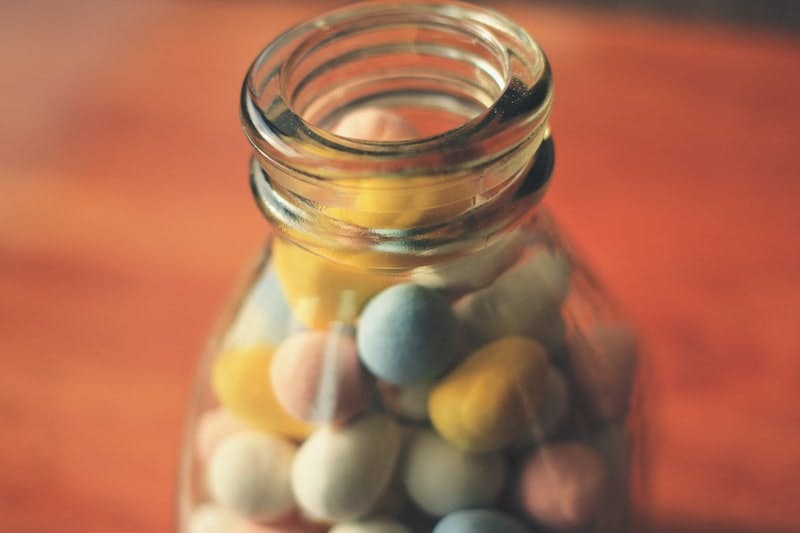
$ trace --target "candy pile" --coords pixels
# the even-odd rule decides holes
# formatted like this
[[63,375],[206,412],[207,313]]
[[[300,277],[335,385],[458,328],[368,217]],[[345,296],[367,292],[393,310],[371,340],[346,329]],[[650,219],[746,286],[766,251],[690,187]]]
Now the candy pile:
[[[336,533],[519,533],[541,531],[607,531],[624,498],[626,449],[620,442],[632,384],[635,356],[629,330],[615,322],[594,324],[579,333],[565,326],[565,311],[576,290],[570,287],[571,264],[567,257],[530,240],[524,228],[498,239],[472,255],[390,276],[343,266],[280,238],[274,239],[272,257],[240,308],[212,365],[211,384],[218,407],[202,412],[196,427],[195,457],[202,483],[187,533],[299,533],[325,531]],[[408,136],[407,126],[371,111],[371,122],[404,127],[399,135]]]

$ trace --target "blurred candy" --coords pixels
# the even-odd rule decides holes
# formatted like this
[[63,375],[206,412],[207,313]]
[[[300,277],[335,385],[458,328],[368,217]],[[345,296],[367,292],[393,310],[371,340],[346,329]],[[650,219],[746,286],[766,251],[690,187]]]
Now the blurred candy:
[[359,361],[354,336],[346,328],[336,327],[327,332],[309,331],[294,335],[285,340],[277,349],[273,359],[271,371],[272,385],[278,401],[287,412],[303,420],[314,423],[321,423],[334,421],[343,422],[360,412],[370,400],[372,390],[370,380],[362,369]]
[[337,525],[330,530],[329,533],[412,533],[409,529],[403,525],[397,522],[386,520],[375,519],[363,521],[344,523]]
[[428,400],[430,392],[435,384],[435,382],[423,382],[405,387],[400,387],[384,382],[379,382],[378,386],[384,406],[393,413],[403,418],[414,421],[424,421],[428,419]]
[[446,442],[432,431],[422,431],[412,440],[407,453],[404,469],[404,482],[410,498],[421,508],[428,513],[435,516],[442,516],[456,510],[474,507],[489,506],[493,504],[502,489],[506,475],[506,465],[501,455],[490,453],[477,455],[465,452]]
[[637,352],[635,336],[629,325],[622,323],[605,323],[591,326],[573,340],[569,350],[569,357],[576,379],[585,393],[587,407],[599,418],[606,421],[619,419],[626,414],[632,390],[637,363]]
[[481,289],[489,285],[506,269],[517,259],[522,248],[523,242],[521,231],[516,231],[509,234],[499,236],[492,241],[484,249],[472,252],[468,255],[444,262],[418,268],[412,272],[412,279],[415,283],[451,294],[460,294]]
[[549,366],[542,399],[536,420],[534,421],[532,433],[537,442],[541,442],[552,436],[567,413],[569,406],[569,393],[566,381],[559,370],[552,366]]
[[270,369],[273,355],[272,349],[266,346],[254,347],[254,348],[234,350],[220,355],[213,364],[212,381],[214,391],[221,404],[235,416],[253,429],[269,433],[274,433],[300,439],[304,438],[312,432],[312,427],[294,418],[284,411],[275,397],[270,380]]
[[304,442],[298,451],[292,470],[292,486],[299,505],[304,513],[313,519],[335,522],[357,519],[365,514],[374,506],[389,483],[399,455],[401,435],[393,420],[384,416],[372,415],[360,419],[341,429],[325,426],[319,429]]
[[603,507],[608,487],[608,474],[607,469],[601,458],[587,446],[577,443],[561,443],[540,448],[526,462],[522,468],[519,489],[520,500],[525,511],[540,524],[559,531],[569,531],[586,526]]
[[412,284],[401,284],[388,288],[369,301],[360,317],[357,339],[359,353],[366,367],[379,378],[396,385],[409,385],[431,381],[443,373],[455,363],[458,356],[458,325],[447,302],[436,291]]
[[352,323],[367,300],[387,286],[392,282],[391,278],[376,275],[364,270],[353,269],[304,249],[282,238],[275,238],[273,246],[273,264],[284,292],[293,312],[301,323],[310,328],[325,330],[334,322]]
[[516,335],[528,336],[537,339],[548,349],[555,348],[561,341],[564,327],[559,308],[566,295],[571,267],[565,256],[542,250],[537,252],[529,259],[500,276],[491,286],[466,296],[457,302],[454,307],[456,315],[463,323],[477,346],[505,336]]
[[484,452],[498,450],[520,438],[531,426],[536,418],[544,391],[548,368],[547,357],[541,345],[534,340],[523,337],[508,337],[491,343],[476,351],[444,378],[432,391],[429,398],[429,408],[431,420],[435,428],[446,440],[467,451]]
[[204,504],[192,510],[188,524],[188,533],[233,533],[240,522],[240,520],[224,508],[218,505],[210,504]]
[[395,113],[377,108],[361,108],[346,113],[330,130],[337,135],[354,139],[372,141],[396,141],[412,139],[418,136],[417,130],[411,123]]
[[208,464],[208,481],[209,489],[215,500],[231,510],[241,517],[254,520],[267,520],[277,518],[290,512],[295,506],[289,481],[291,465],[295,455],[295,446],[277,437],[249,432],[229,437],[217,446]]
[[228,349],[248,347],[267,344],[272,345],[276,344],[293,331],[299,328],[299,324],[294,323],[291,310],[284,295],[274,269],[270,267],[267,272],[254,282],[247,297],[243,302],[234,319],[223,342],[223,346]]
[[208,460],[213,452],[214,448],[223,440],[229,436],[247,430],[245,425],[224,408],[218,408],[206,412],[201,415],[197,423],[196,436],[196,450],[199,459],[204,462]]
[[501,512],[481,509],[456,511],[446,516],[437,524],[432,533],[530,533],[529,529],[511,516]]

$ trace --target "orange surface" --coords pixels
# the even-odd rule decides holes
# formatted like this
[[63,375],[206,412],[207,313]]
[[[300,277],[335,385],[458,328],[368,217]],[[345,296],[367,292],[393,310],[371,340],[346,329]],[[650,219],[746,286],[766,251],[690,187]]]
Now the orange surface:
[[[249,195],[246,177],[248,147],[238,127],[238,91],[245,69],[258,50],[281,29],[329,6],[322,2],[97,2],[79,8],[62,3],[4,3],[0,8],[0,342],[0,532],[166,532],[171,530],[176,454],[194,363],[219,307],[267,230]],[[662,531],[800,532],[800,332],[800,249],[798,245],[800,185],[800,40],[759,32],[536,8],[526,4],[500,4],[500,8],[525,25],[542,42],[554,66],[558,94],[553,122],[559,159],[549,202],[578,245],[641,327],[651,359],[652,490],[647,507]]]

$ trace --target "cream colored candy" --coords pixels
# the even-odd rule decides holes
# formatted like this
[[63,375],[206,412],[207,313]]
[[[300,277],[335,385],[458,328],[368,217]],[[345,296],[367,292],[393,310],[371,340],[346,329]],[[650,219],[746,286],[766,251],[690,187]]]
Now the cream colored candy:
[[404,482],[410,497],[421,509],[434,516],[442,516],[460,509],[491,506],[500,494],[506,477],[506,465],[501,455],[496,453],[476,454],[467,453],[453,446],[431,431],[423,431],[416,435],[409,447],[404,468]]
[[240,517],[253,520],[268,520],[278,518],[289,513],[295,506],[290,484],[290,469],[295,456],[295,446],[277,437],[248,432],[229,437],[217,446],[208,464],[207,471],[209,489],[215,500],[230,509]]
[[397,522],[387,520],[374,519],[365,521],[342,523],[332,528],[328,533],[412,533],[407,527]]
[[244,349],[233,350],[222,354],[214,362],[212,373],[212,382],[214,391],[221,404],[235,416],[251,428],[268,433],[273,433],[299,439],[305,438],[313,430],[312,426],[298,420],[285,412],[276,399],[270,380],[270,373],[273,351],[268,345]]
[[423,382],[416,384],[403,387],[398,386],[385,382],[379,382],[378,387],[384,404],[389,411],[403,418],[420,422],[428,419],[428,401],[429,395],[436,382]]
[[484,452],[498,450],[518,440],[531,426],[538,415],[548,370],[547,355],[539,343],[526,337],[507,337],[491,343],[472,353],[468,358],[441,380],[431,393],[429,399],[430,418],[436,430],[447,440],[458,447],[471,452]]
[[240,520],[229,511],[221,506],[213,504],[204,504],[192,510],[188,523],[188,533],[234,533],[240,522]]
[[456,313],[477,346],[506,336],[517,335],[529,336],[538,340],[548,349],[556,347],[563,335],[563,323],[559,307],[566,296],[571,268],[568,259],[562,255],[541,250],[525,261],[503,274],[489,287],[468,295],[457,302],[454,307]]
[[365,408],[371,397],[372,389],[370,380],[360,365],[354,335],[345,328],[335,328],[327,332],[311,331],[299,333],[286,339],[276,351],[271,370],[272,385],[279,403],[293,416],[311,423],[344,422]]
[[417,130],[411,123],[395,113],[376,108],[362,108],[346,113],[332,129],[332,132],[340,136],[361,140],[376,141],[398,141],[412,139],[418,136]]
[[204,462],[208,460],[216,447],[219,443],[229,436],[246,430],[248,428],[244,424],[224,408],[218,408],[206,412],[201,415],[197,423],[196,436],[196,451],[199,459]]
[[399,455],[401,440],[401,434],[394,422],[389,417],[378,415],[368,415],[339,430],[330,426],[321,427],[302,444],[295,459],[291,474],[293,492],[302,511],[312,519],[335,522],[353,520],[362,517],[374,506],[389,483]]

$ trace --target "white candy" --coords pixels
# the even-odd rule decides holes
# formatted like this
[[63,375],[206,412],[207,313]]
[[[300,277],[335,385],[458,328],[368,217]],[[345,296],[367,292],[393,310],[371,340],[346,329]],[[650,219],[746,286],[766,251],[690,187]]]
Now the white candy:
[[401,445],[401,431],[388,416],[371,415],[363,418],[341,429],[326,426],[319,429],[304,442],[298,451],[291,473],[292,487],[299,506],[306,515],[316,520],[336,522],[356,519],[366,514],[374,506],[389,483],[398,458]]
[[239,520],[228,511],[221,506],[210,504],[203,504],[192,511],[189,521],[188,533],[228,533],[233,531],[239,525]]
[[424,382],[404,387],[400,387],[389,384],[382,383],[379,387],[379,389],[385,405],[390,411],[407,419],[417,421],[424,421],[428,419],[428,398],[431,390],[436,384],[436,382]]
[[454,306],[455,313],[465,326],[476,344],[481,345],[506,336],[521,335],[537,339],[547,348],[555,348],[563,335],[563,321],[560,315],[559,307],[567,294],[570,272],[570,262],[562,255],[539,251],[526,261],[500,276],[493,285],[460,299]]
[[208,464],[208,482],[210,491],[215,500],[233,511],[239,516],[254,520],[265,520],[277,518],[293,510],[295,505],[290,486],[290,468],[296,452],[294,445],[279,438],[272,436],[246,432],[229,437],[218,445],[214,451]]
[[393,521],[376,519],[374,520],[369,520],[356,522],[342,523],[329,530],[329,533],[411,533],[411,530],[399,523]]
[[506,465],[501,455],[496,453],[480,454],[469,454],[449,444],[432,431],[425,431],[419,433],[411,442],[406,459],[403,476],[409,496],[418,506],[431,515],[442,516],[454,511],[474,507],[491,506],[501,492],[506,476]]
[[360,140],[379,141],[397,141],[411,139],[417,137],[418,133],[412,124],[397,114],[377,108],[364,108],[348,112],[331,130],[341,136]]
[[415,269],[412,273],[412,279],[415,283],[456,294],[474,291],[485,287],[492,283],[496,277],[513,263],[519,255],[523,242],[521,231],[515,231],[510,234],[499,237],[488,246],[482,250],[454,260],[430,266],[426,266]]

